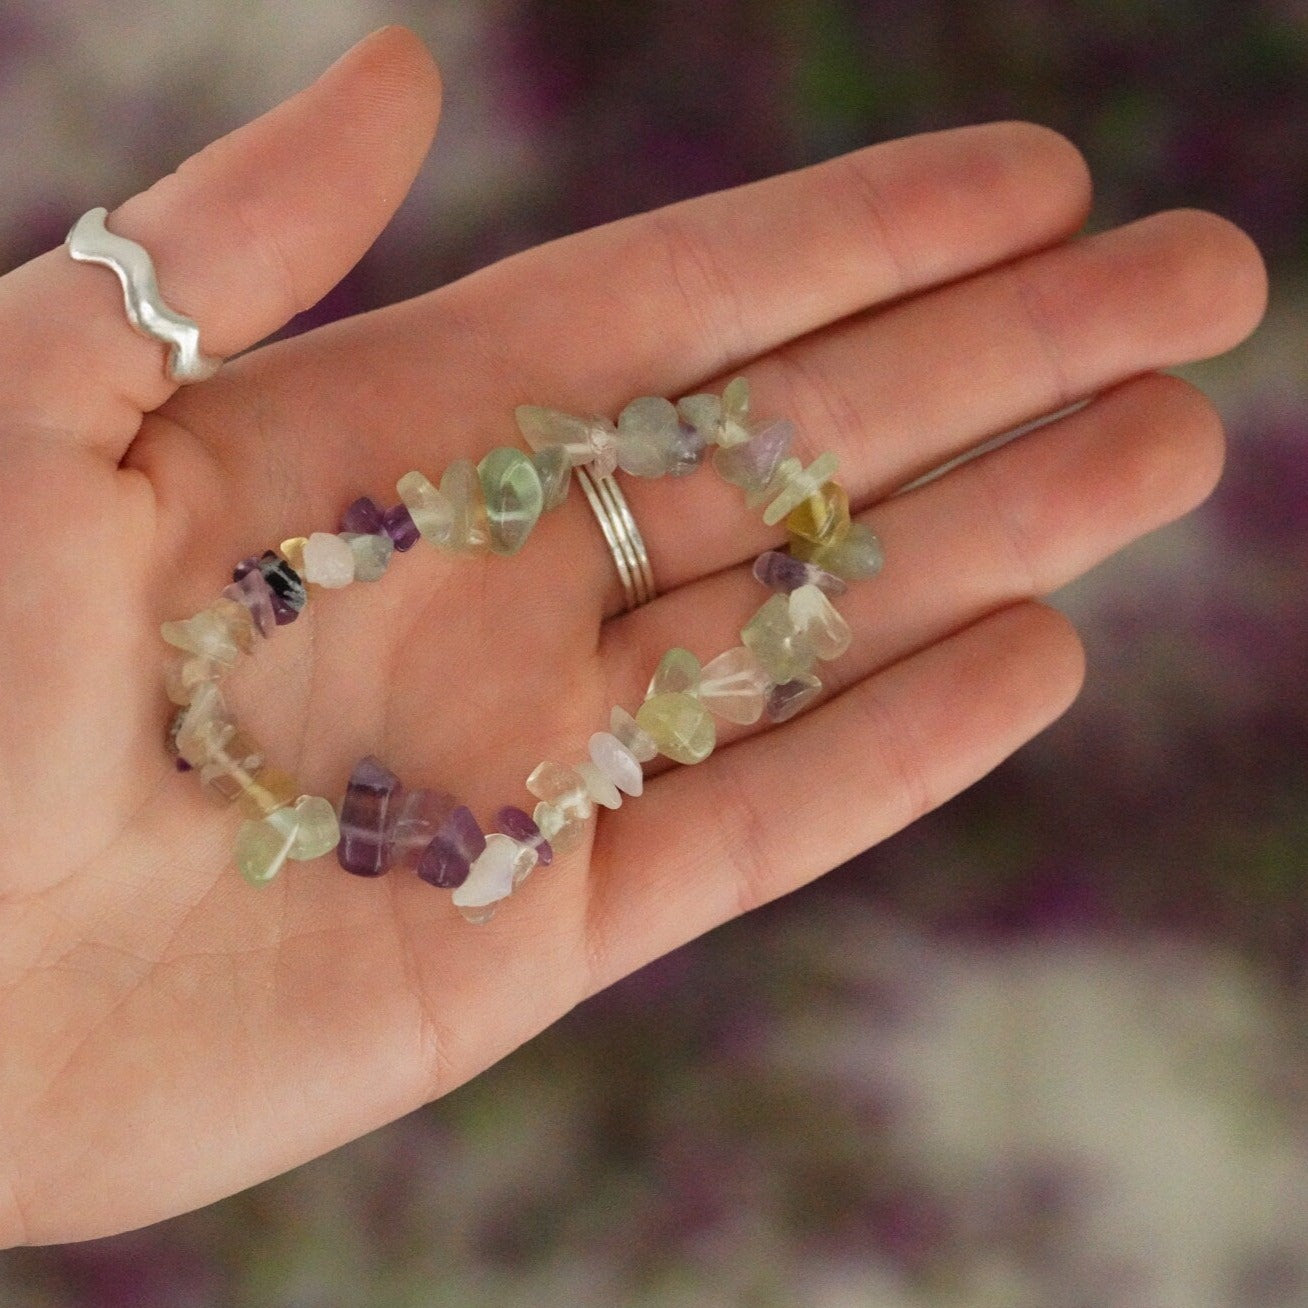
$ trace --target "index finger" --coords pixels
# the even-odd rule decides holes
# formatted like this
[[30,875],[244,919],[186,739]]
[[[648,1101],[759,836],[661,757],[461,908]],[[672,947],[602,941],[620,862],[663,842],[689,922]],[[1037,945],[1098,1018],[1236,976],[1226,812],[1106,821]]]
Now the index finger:
[[[1083,157],[1065,137],[1033,123],[1007,122],[960,128],[882,143],[778,176],[675,204],[551,242],[482,270],[440,293],[462,321],[476,321],[477,339],[494,342],[497,356],[511,360],[533,403],[603,410],[638,393],[674,393],[838,319],[1059,242],[1082,227],[1090,205],[1090,178]],[[423,313],[421,300],[406,312]]]

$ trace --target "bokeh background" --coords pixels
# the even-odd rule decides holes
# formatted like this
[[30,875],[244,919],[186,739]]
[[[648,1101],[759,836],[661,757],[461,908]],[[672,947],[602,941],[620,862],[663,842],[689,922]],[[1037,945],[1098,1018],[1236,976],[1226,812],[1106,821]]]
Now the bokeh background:
[[1234,438],[1225,483],[1201,513],[1144,541],[1056,598],[1083,626],[1090,654],[1087,690],[1064,720],[953,804],[810,887],[683,950],[612,989],[454,1095],[308,1166],[198,1213],[118,1238],[0,1257],[0,1303],[15,1308],[316,1305],[654,1306],[1279,1308],[1308,1304],[1308,699],[1308,458],[1305,261],[1308,246],[1308,5],[1301,0],[567,0],[295,0],[267,6],[221,0],[28,0],[0,5],[0,260],[6,268],[62,240],[72,217],[94,203],[115,204],[203,144],[296,89],[373,26],[401,20],[422,33],[446,70],[446,115],[437,147],[403,212],[354,273],[295,329],[422,291],[544,237],[921,129],[1016,115],[1059,127],[1085,150],[1097,175],[1096,227],[1176,204],[1212,207],[1247,226],[1272,264],[1273,310],[1254,341],[1225,360],[1188,371],[1218,399]]

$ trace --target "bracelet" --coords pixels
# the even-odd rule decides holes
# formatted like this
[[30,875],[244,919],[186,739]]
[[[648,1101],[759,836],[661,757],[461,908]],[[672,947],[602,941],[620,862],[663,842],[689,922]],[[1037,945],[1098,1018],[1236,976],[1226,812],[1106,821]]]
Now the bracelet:
[[[403,865],[434,886],[451,890],[453,904],[471,922],[484,922],[533,869],[579,846],[597,806],[612,809],[643,792],[643,764],[658,755],[686,765],[704,761],[716,745],[715,717],[743,725],[786,721],[812,702],[822,689],[815,662],[838,658],[851,644],[850,628],[831,602],[852,581],[873,576],[883,563],[880,543],[865,525],[852,521],[833,453],[820,454],[807,468],[789,451],[796,431],[789,420],[750,423],[748,382],[739,376],[720,395],[634,399],[613,422],[527,405],[515,409],[516,423],[533,454],[508,446],[492,448],[476,465],[466,458],[449,463],[437,486],[417,470],[397,482],[400,503],[384,510],[368,496],[356,499],[344,512],[338,532],[296,537],[236,565],[231,583],[211,605],[191,617],[162,624],[162,639],[180,652],[166,673],[166,693],[176,706],[166,740],[180,770],[196,769],[206,790],[238,806],[246,817],[236,836],[234,862],[250,883],[267,884],[289,860],[309,861],[334,851],[345,871],[371,878]],[[315,592],[381,579],[394,555],[423,540],[453,552],[514,554],[521,549],[541,514],[565,502],[574,466],[599,516],[597,487],[608,482],[639,541],[613,478],[615,469],[644,478],[693,473],[711,446],[717,474],[741,488],[769,527],[784,522],[789,534],[788,550],[767,550],[754,561],[753,576],[774,592],[740,630],[741,643],[704,664],[687,648],[665,652],[634,715],[614,705],[607,728],[590,736],[587,758],[572,765],[543,760],[525,778],[535,808],[502,805],[485,831],[469,808],[443,789],[409,788],[372,754],[355,765],[340,804],[306,793],[237,727],[219,688],[221,678],[256,641],[297,618]],[[629,556],[630,580],[645,600],[654,594],[647,556],[637,582],[637,559]],[[601,520],[620,568],[626,566],[603,516]]]

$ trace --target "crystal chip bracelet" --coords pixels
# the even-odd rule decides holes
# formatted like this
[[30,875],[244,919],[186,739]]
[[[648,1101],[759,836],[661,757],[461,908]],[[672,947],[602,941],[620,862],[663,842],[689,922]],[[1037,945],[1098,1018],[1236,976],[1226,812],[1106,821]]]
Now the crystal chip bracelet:
[[[795,429],[790,421],[750,422],[748,382],[741,376],[716,395],[635,399],[613,423],[526,405],[515,410],[516,423],[533,452],[495,447],[478,462],[454,460],[436,485],[415,470],[398,479],[399,504],[385,510],[365,496],[345,509],[338,533],[315,532],[240,562],[219,599],[191,618],[163,623],[162,638],[182,653],[167,669],[166,692],[176,706],[167,737],[180,770],[196,769],[204,786],[246,814],[236,838],[235,862],[249,882],[266,883],[290,860],[310,860],[335,851],[343,869],[372,878],[400,865],[446,890],[468,921],[484,922],[532,869],[579,845],[597,805],[612,809],[643,792],[643,764],[658,754],[685,765],[704,761],[715,746],[715,717],[743,725],[791,718],[820,694],[815,664],[844,654],[852,634],[829,598],[878,571],[883,557],[875,534],[850,518],[847,494],[833,478],[837,459],[823,453],[806,468],[790,451]],[[587,759],[570,765],[544,760],[525,779],[534,810],[508,804],[495,811],[487,830],[458,798],[440,789],[409,789],[373,755],[358,761],[339,805],[307,794],[236,726],[218,686],[222,677],[261,638],[295,619],[317,592],[381,578],[396,551],[407,551],[420,540],[453,552],[515,554],[540,516],[565,501],[574,465],[601,479],[619,469],[639,478],[692,473],[711,445],[717,474],[741,488],[768,525],[786,523],[789,550],[769,550],[755,559],[753,575],[773,592],[740,631],[741,644],[703,664],[685,647],[666,651],[634,716],[615,705],[607,728],[590,736]]]

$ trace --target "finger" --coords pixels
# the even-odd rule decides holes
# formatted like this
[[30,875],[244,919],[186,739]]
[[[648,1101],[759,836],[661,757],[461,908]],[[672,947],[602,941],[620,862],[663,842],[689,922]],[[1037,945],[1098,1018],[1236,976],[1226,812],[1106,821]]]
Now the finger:
[[508,259],[465,280],[449,298],[455,313],[466,309],[499,352],[522,362],[516,370],[544,404],[612,406],[641,388],[669,389],[731,367],[849,313],[944,282],[1062,239],[1083,225],[1090,203],[1090,179],[1084,159],[1069,141],[1046,128],[1023,122],[1002,122],[926,134],[872,146],[816,165],[606,225]]
[[782,728],[722,748],[702,764],[672,770],[650,782],[644,797],[604,816],[598,827],[583,933],[592,992],[724,921],[797,888],[900,829],[978,779],[1066,710],[1080,688],[1084,665],[1079,640],[1065,618],[1037,605],[1023,604],[1002,611],[854,686]]
[[[143,244],[153,258],[165,303],[199,323],[202,351],[223,358],[245,349],[318,300],[357,261],[398,206],[431,142],[439,107],[439,78],[422,44],[407,30],[391,26],[365,39],[305,90],[184,162],[179,169],[110,213],[108,230]],[[0,404],[12,425],[68,434],[118,460],[136,432],[142,413],[159,406],[175,388],[164,372],[165,347],[135,333],[127,323],[119,281],[106,269],[74,262],[61,246],[0,278],[0,337],[5,343],[5,366],[0,369]]]
[[[877,315],[844,322],[765,357],[748,369],[755,413],[792,418],[798,427],[797,454],[807,462],[828,448],[840,459],[837,476],[856,505],[864,505],[985,440],[1144,372],[1222,353],[1249,335],[1266,303],[1266,276],[1256,248],[1240,230],[1216,216],[1185,211],[1161,215],[1043,253],[899,304]],[[742,512],[739,490],[711,474],[654,481],[626,478],[623,486],[649,550],[659,586],[666,592],[697,576],[754,555],[778,541],[777,529],[764,527],[760,514]],[[620,592],[605,575],[611,613],[621,611]]]
[[[271,382],[280,379],[310,400],[313,418],[334,432],[361,470],[376,467],[377,395],[390,397],[385,440],[397,468],[388,481],[433,452],[432,415],[458,415],[460,434],[485,411],[488,394],[503,407],[490,416],[507,441],[517,439],[511,416],[514,404],[529,402],[588,412],[611,411],[639,392],[688,391],[696,381],[852,312],[1055,242],[1081,226],[1089,204],[1089,180],[1084,162],[1071,144],[1047,129],[1021,123],[1003,123],[926,135],[874,146],[818,165],[624,220],[523,252],[432,293],[282,345],[265,362]],[[353,382],[362,368],[372,379],[366,388]]]
[[[855,634],[847,654],[818,668],[827,696],[977,621],[989,612],[1055,591],[1131,541],[1190,510],[1210,493],[1220,474],[1225,446],[1220,418],[1204,395],[1187,383],[1165,375],[1140,378],[1066,416],[861,515],[883,541],[887,564],[875,579],[854,585],[835,603]],[[635,708],[661,655],[671,646],[684,645],[705,660],[740,643],[739,630],[768,595],[743,564],[696,582],[607,624],[603,653],[611,660],[611,701]],[[728,740],[758,729],[720,724],[720,736]]]

